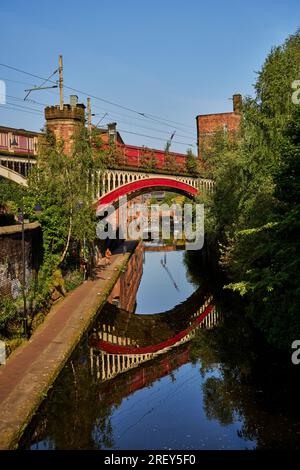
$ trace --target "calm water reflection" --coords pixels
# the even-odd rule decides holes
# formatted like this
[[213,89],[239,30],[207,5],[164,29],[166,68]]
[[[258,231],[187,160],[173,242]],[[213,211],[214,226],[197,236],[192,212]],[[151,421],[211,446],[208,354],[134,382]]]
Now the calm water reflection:
[[170,374],[158,380],[152,385],[134,393],[122,401],[121,406],[115,409],[111,415],[111,423],[114,447],[118,449],[242,449],[255,447],[255,441],[243,440],[239,436],[242,426],[242,418],[237,415],[233,423],[225,427],[216,420],[208,420],[203,405],[202,385],[211,376],[218,377],[220,372],[216,369],[202,377],[199,373],[199,364],[192,365],[188,363],[181,366]]
[[[220,378],[218,367],[202,376],[199,372],[200,363],[191,364],[189,357],[189,347],[185,346],[153,362],[119,376],[109,383],[96,384],[83,369],[87,364],[82,350],[78,358],[68,365],[33,427],[25,439],[24,445],[32,449],[155,449],[242,449],[255,447],[255,441],[240,437],[244,419],[236,413],[232,423],[225,426],[216,419],[207,419],[202,388],[204,383],[212,377]],[[73,367],[75,371],[77,391],[74,387]]]
[[[104,330],[107,335],[124,336],[124,344],[143,346],[165,340],[190,324],[190,316],[201,304],[204,293],[194,285],[187,279],[186,270],[183,260],[184,252],[178,251],[166,253],[146,252],[142,264],[143,251],[137,253],[110,298],[112,305],[108,304],[102,311],[93,329],[80,344],[58,378],[47,399],[28,428],[20,445],[24,448],[37,449],[243,449],[264,448],[299,448],[300,414],[294,388],[281,387],[280,381],[275,386],[262,365],[262,373],[254,376],[252,368],[257,359],[253,356],[250,335],[245,335],[245,326],[236,323],[216,330],[201,330],[193,341],[177,347],[135,367],[127,369],[110,380],[102,380],[103,353],[100,340]],[[124,358],[111,355],[109,361],[112,369],[123,363]],[[141,316],[131,312],[154,313],[171,310],[171,314],[165,315]],[[167,273],[162,264],[166,264],[171,274]],[[173,310],[174,305],[183,303]]]
[[137,294],[137,298],[136,313],[148,313],[163,312],[172,308],[176,305],[183,301],[191,295],[196,288],[188,279],[185,267],[183,263],[184,251],[171,251],[169,252],[145,252],[144,257],[143,274]]

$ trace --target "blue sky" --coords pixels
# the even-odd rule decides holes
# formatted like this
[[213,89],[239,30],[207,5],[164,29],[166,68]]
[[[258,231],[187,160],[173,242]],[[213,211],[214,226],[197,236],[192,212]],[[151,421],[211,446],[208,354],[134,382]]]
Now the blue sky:
[[[121,0],[107,1],[97,0],[73,1],[12,0],[1,4],[1,45],[0,62],[47,78],[56,68],[59,53],[63,54],[65,84],[132,109],[184,124],[184,126],[158,122],[93,99],[94,124],[107,112],[102,124],[117,120],[119,129],[157,137],[157,140],[122,132],[123,138],[128,143],[163,148],[170,135],[176,130],[171,149],[184,152],[189,144],[196,144],[195,116],[199,114],[230,111],[232,106],[230,99],[233,93],[252,94],[256,75],[272,46],[282,43],[287,36],[295,32],[300,25],[300,0],[203,1],[199,0]],[[12,82],[7,79],[38,85],[40,81],[0,66],[0,79],[6,79],[7,95],[7,106],[0,106],[0,124],[37,130],[43,126],[42,104],[17,101],[24,97],[25,84]],[[40,103],[51,104],[58,103],[58,94],[53,91],[33,92],[30,98]],[[27,112],[22,108],[15,109],[17,104],[29,108]],[[65,99],[68,100],[69,90],[65,90]],[[80,101],[87,99],[79,94]]]

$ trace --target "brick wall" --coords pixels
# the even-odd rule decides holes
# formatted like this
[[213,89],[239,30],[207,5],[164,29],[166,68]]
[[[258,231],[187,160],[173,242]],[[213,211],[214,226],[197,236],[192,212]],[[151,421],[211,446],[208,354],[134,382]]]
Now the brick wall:
[[[9,296],[15,299],[22,293],[23,267],[22,250],[22,234],[20,225],[4,227],[0,227],[0,297],[5,296]],[[26,288],[28,288],[34,274],[38,269],[40,263],[42,243],[40,227],[36,222],[31,224],[25,224],[25,268]]]
[[139,243],[136,248],[129,261],[126,267],[126,271],[119,277],[109,297],[108,298],[108,302],[112,303],[114,299],[117,300],[119,308],[123,309],[129,312],[134,312],[136,305],[136,297],[138,289],[140,284],[141,278],[143,271],[143,248],[142,243]]

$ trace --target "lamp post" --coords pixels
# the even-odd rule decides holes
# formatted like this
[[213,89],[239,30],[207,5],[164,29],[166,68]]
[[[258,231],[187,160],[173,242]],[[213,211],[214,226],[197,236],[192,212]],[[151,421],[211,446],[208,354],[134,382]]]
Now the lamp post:
[[16,137],[13,133],[13,138],[14,139],[10,140],[10,146],[13,147],[17,147],[18,145],[18,143],[16,139]]
[[[13,134],[12,137],[12,139],[10,139],[10,146],[12,149],[16,149],[14,148],[18,147],[18,142],[17,142],[15,134]],[[13,170],[15,170],[15,161],[14,159],[12,164]]]
[[22,245],[21,243],[22,249],[22,286],[23,308],[23,333],[26,338],[28,333],[27,322],[27,312],[26,291],[26,263],[25,242],[25,237],[24,216],[24,199],[22,196],[22,203],[20,215],[22,231]]
[[[86,245],[86,238],[84,235],[83,239],[82,252],[83,267],[83,271],[84,281],[87,280],[89,268],[89,261],[88,257],[86,253],[87,252]],[[81,211],[84,207],[84,201],[81,200],[77,202],[78,211]]]
[[[27,336],[27,316],[26,293],[26,265],[25,242],[25,238],[24,215],[24,199],[22,195],[22,201],[21,210],[19,216],[19,222],[21,222],[21,226],[22,236],[21,240],[22,262],[22,287],[23,307],[23,333],[26,338]],[[13,133],[13,138],[10,142],[10,146],[13,148],[18,146],[18,143],[14,134]]]
[[[26,292],[26,263],[25,244],[25,240],[24,219],[24,205],[23,205],[22,210],[22,254],[23,276],[23,290],[22,288],[23,294],[23,327],[24,335],[26,338],[28,333],[27,322],[27,313]],[[21,203],[24,204],[23,202]]]
[[[22,202],[20,214],[19,219],[21,222],[22,236],[21,241],[22,239],[22,250],[21,248],[22,256],[22,286],[23,308],[23,314],[22,318],[23,326],[23,333],[24,337],[28,338],[28,319],[27,310],[26,287],[26,261],[25,238],[25,230],[24,207],[24,197],[22,197]],[[37,202],[33,210],[36,214],[40,214],[42,211],[41,203]]]
[[27,136],[27,169],[25,176],[28,176],[29,171],[29,167],[30,153],[30,143],[29,136]]

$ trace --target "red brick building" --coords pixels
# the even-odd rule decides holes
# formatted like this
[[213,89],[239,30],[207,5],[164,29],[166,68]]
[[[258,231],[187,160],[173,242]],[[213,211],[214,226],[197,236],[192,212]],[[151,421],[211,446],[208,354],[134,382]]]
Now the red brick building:
[[199,115],[196,117],[197,129],[197,136],[198,154],[199,158],[206,159],[206,153],[210,145],[212,136],[218,131],[222,131],[234,134],[238,131],[241,119],[242,97],[239,93],[238,94],[233,95],[233,111],[231,112],[211,114]]

